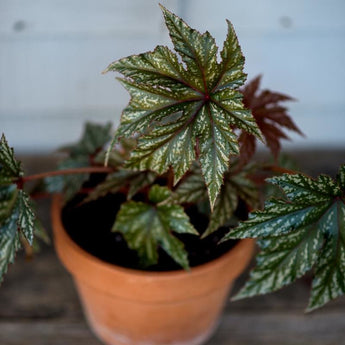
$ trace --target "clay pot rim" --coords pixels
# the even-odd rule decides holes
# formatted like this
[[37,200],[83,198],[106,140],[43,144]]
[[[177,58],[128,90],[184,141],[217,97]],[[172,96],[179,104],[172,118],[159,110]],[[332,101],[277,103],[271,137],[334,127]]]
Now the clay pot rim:
[[109,263],[91,254],[77,244],[70,236],[67,232],[62,222],[61,215],[61,211],[63,202],[63,198],[61,194],[54,194],[52,202],[52,216],[57,223],[57,227],[60,231],[59,235],[66,246],[70,247],[70,250],[75,252],[87,262],[88,262],[102,270],[108,270],[133,277],[144,278],[159,280],[176,279],[188,277],[195,275],[201,275],[213,270],[217,267],[226,264],[232,256],[235,257],[237,253],[242,251],[247,245],[253,246],[253,239],[247,239],[241,240],[227,252],[215,259],[197,266],[191,267],[190,271],[186,271],[182,269],[170,271],[147,271],[123,267],[115,264]]

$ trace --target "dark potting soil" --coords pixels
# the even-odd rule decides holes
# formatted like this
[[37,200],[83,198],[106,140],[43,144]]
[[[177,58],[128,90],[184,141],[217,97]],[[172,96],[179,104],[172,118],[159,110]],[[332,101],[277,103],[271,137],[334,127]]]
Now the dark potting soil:
[[[78,245],[91,254],[106,262],[132,269],[140,269],[138,257],[135,251],[129,249],[122,235],[111,231],[117,213],[121,205],[126,199],[124,194],[119,193],[117,194],[111,194],[92,202],[80,204],[83,197],[80,195],[66,205],[62,213],[62,220],[67,232],[70,236]],[[238,241],[229,241],[219,244],[219,242],[228,230],[228,228],[223,227],[204,239],[200,239],[198,236],[186,234],[173,234],[177,237],[184,243],[186,249],[189,254],[189,260],[191,267],[194,267],[219,257],[231,249]],[[168,271],[181,269],[163,249],[159,249],[159,263],[145,269],[149,271]],[[199,213],[196,207],[193,206],[186,209],[186,212],[190,218],[191,222],[198,231],[202,233],[206,230],[208,223],[208,219],[206,215]]]

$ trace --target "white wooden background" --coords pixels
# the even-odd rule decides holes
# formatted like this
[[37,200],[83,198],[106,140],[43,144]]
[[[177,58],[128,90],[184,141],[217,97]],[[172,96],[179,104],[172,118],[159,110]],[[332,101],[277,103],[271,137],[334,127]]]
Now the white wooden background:
[[[168,35],[156,0],[0,0],[0,132],[5,132],[10,142],[20,152],[45,152],[53,150],[63,143],[74,140],[79,136],[84,120],[103,122],[110,120],[116,125],[121,111],[128,101],[128,95],[114,79],[114,75],[101,75],[101,71],[112,61],[121,57],[150,50],[157,44],[168,44]],[[236,29],[246,58],[246,69],[250,79],[261,72],[264,76],[263,86],[287,93],[299,100],[291,106],[291,113],[297,123],[307,135],[306,139],[296,138],[293,145],[302,148],[326,145],[336,147],[345,147],[345,0],[161,0],[163,4],[180,15],[191,25],[202,31],[208,30],[215,35],[220,45],[225,38],[226,28],[225,18],[231,19]]]

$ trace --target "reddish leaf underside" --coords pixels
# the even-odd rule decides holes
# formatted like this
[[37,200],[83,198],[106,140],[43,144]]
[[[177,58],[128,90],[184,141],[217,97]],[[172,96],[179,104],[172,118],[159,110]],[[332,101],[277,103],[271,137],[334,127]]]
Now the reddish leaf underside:
[[[261,76],[258,76],[247,84],[241,91],[243,94],[243,102],[246,107],[250,109],[265,139],[267,145],[275,158],[277,158],[281,149],[281,140],[284,139],[288,140],[290,139],[283,130],[284,128],[297,133],[304,137],[304,135],[287,113],[287,108],[281,105],[281,102],[290,101],[294,100],[289,96],[268,90],[264,90],[260,91]],[[256,138],[252,135],[243,131],[242,130],[239,138],[240,146],[240,151],[241,161],[245,163],[249,161],[256,151]]]

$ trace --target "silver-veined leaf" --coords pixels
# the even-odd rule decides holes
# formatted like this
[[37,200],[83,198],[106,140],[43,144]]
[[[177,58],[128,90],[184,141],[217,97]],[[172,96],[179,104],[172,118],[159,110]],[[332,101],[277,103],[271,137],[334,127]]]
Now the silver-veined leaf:
[[18,231],[18,222],[19,212],[18,208],[14,208],[13,212],[0,224],[0,284],[2,281],[4,276],[7,271],[9,264],[14,262],[15,257],[17,250],[21,247],[20,240],[20,235]]
[[313,269],[314,274],[309,305],[307,311],[320,307],[329,301],[345,293],[345,215],[344,164],[340,169],[336,182],[326,175],[321,175],[316,179],[312,179],[301,174],[289,175],[284,175],[270,179],[270,182],[280,186],[285,193],[286,200],[271,200],[265,207],[263,211],[254,212],[249,220],[240,224],[237,228],[229,232],[225,238],[244,238],[249,237],[260,238],[258,243],[262,250],[257,258],[257,266],[252,272],[248,282],[235,298],[242,298],[274,291],[292,282],[307,272]]
[[128,188],[127,197],[129,200],[137,193],[142,189],[152,184],[156,178],[156,174],[150,171],[134,171],[128,170],[120,169],[113,173],[107,175],[105,181],[98,184],[89,194],[84,200],[83,202],[88,202],[99,198],[111,193],[112,194],[119,192],[122,188]]
[[153,265],[158,262],[158,246],[162,248],[180,265],[185,269],[189,269],[188,255],[184,247],[183,243],[172,234],[173,232],[180,233],[198,234],[190,222],[188,217],[181,206],[172,204],[158,204],[170,198],[171,194],[168,188],[155,185],[151,189],[149,193],[150,204],[142,202],[129,201],[123,204],[116,217],[116,220],[113,227],[113,231],[121,232],[125,238],[130,248],[136,250],[140,259],[141,264],[145,267]]
[[18,196],[18,205],[19,213],[18,224],[18,228],[19,228],[30,245],[32,245],[34,235],[35,227],[35,214],[30,204],[30,200],[28,195],[23,191],[19,189]]
[[[221,227],[226,225],[233,215],[237,208],[239,199],[243,200],[249,208],[254,208],[258,206],[259,196],[259,190],[249,176],[253,168],[253,167],[249,165],[238,169],[235,163],[224,176],[224,181],[212,212],[209,210],[209,215],[210,221],[203,237],[207,236]],[[202,173],[199,167],[195,164],[190,172],[177,187],[174,194],[175,201],[179,203],[196,203],[201,202],[207,198],[207,191],[202,177]]]
[[13,147],[12,149],[9,145],[3,133],[0,140],[0,186],[9,185],[15,182],[19,178],[23,176],[23,172],[21,167],[21,163],[15,159],[14,154]]
[[[244,83],[246,76],[243,72],[244,60],[233,26],[228,21],[228,34],[221,53],[222,62],[217,61],[218,49],[212,36],[207,32],[202,34],[191,28],[180,18],[162,7],[166,24],[177,55],[166,47],[158,46],[154,51],[128,57],[111,63],[106,71],[117,71],[125,75],[121,81],[132,97],[121,118],[121,122],[116,135],[118,138],[139,135],[138,146],[132,153],[128,163],[128,167],[144,170],[152,170],[162,174],[172,166],[176,184],[189,169],[193,161],[198,158],[200,162],[212,209],[223,182],[223,177],[230,164],[229,155],[239,153],[237,137],[233,131],[234,127],[242,129],[260,138],[261,134],[251,113],[244,108],[238,87]],[[182,63],[178,62],[181,57]]]

